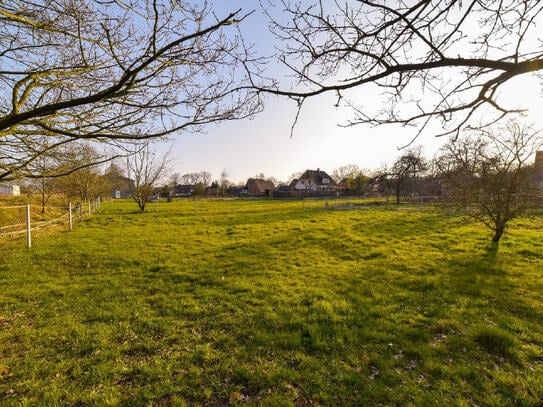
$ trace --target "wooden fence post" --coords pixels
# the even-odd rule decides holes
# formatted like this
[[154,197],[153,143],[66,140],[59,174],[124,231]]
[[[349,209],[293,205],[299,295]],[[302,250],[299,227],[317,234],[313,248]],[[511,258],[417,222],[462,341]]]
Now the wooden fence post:
[[69,226],[69,230],[72,231],[73,229],[72,211],[72,205],[70,201],[68,204],[68,214]]
[[26,220],[27,240],[27,247],[30,248],[31,248],[31,208],[30,204],[27,204],[26,209]]

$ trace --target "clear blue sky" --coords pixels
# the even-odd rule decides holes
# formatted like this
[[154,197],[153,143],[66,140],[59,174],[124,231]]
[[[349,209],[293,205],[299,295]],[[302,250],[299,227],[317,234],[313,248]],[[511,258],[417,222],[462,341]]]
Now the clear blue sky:
[[[286,181],[290,174],[308,169],[320,169],[330,172],[341,165],[352,164],[372,170],[391,163],[402,152],[397,149],[409,143],[413,135],[412,130],[396,126],[374,128],[365,126],[342,128],[338,126],[351,118],[351,112],[334,108],[335,98],[331,95],[316,98],[308,102],[302,111],[293,138],[290,137],[290,130],[296,111],[296,104],[280,98],[267,98],[264,111],[251,120],[225,123],[208,127],[205,133],[192,134],[187,133],[173,137],[170,144],[175,165],[172,172],[186,173],[205,170],[211,172],[214,178],[218,178],[225,171],[230,181],[239,182],[260,173]],[[266,17],[261,13],[257,2],[232,0],[223,2],[216,8],[219,18],[238,8],[249,11],[257,7],[257,11],[239,26],[247,41],[255,44],[259,53],[267,55],[273,52],[273,39],[268,30]],[[531,120],[539,120],[543,115],[540,87],[534,79],[530,82],[518,79],[502,90],[510,103],[522,102],[532,107]],[[417,140],[414,145],[423,145],[426,156],[431,157],[446,140],[428,135]],[[367,102],[377,99],[378,95],[370,88],[362,88],[353,95],[356,99]]]

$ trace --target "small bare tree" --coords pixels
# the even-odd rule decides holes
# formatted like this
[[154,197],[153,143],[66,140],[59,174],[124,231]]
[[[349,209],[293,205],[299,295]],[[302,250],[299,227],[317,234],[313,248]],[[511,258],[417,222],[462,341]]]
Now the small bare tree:
[[143,147],[131,155],[126,158],[126,166],[127,176],[129,180],[129,189],[132,197],[137,204],[140,210],[144,212],[146,204],[153,194],[153,190],[158,180],[166,175],[169,157],[168,153],[161,155],[151,150],[149,144],[145,144]]
[[48,204],[50,199],[58,190],[59,179],[56,177],[51,177],[47,175],[52,168],[56,168],[56,166],[47,156],[41,156],[33,163],[33,167],[40,170],[42,175],[41,177],[31,178],[28,184],[30,191],[39,193],[41,208],[41,213],[45,213],[47,204]]
[[457,209],[481,222],[494,232],[492,241],[498,243],[506,229],[508,222],[521,214],[532,204],[534,199],[540,191],[533,179],[533,166],[527,164],[534,154],[542,145],[541,133],[529,127],[524,127],[515,122],[510,122],[504,127],[497,129],[479,130],[478,136],[468,136],[444,146],[435,161],[443,183],[443,204]]
[[[30,191],[38,193],[40,197],[41,213],[45,213],[48,204],[50,199],[54,194],[59,192],[60,180],[54,175],[59,171],[65,171],[67,161],[64,153],[56,150],[55,152],[49,151],[39,156],[29,164],[29,169],[40,176],[28,178],[28,186]],[[46,143],[43,136],[41,138],[41,142]]]
[[394,163],[391,169],[390,175],[393,181],[396,195],[396,203],[399,204],[401,196],[407,194],[405,190],[410,183],[411,185],[411,193],[413,194],[417,193],[417,179],[428,167],[426,160],[423,155],[421,147],[415,147],[410,149],[400,156]]

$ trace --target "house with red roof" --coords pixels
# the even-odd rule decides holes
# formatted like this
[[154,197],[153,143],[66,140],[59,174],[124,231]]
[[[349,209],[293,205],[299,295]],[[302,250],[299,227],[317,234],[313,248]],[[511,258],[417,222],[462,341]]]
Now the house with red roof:
[[253,196],[272,196],[275,186],[273,182],[268,180],[261,179],[255,178],[249,178],[246,184],[246,188],[248,195]]

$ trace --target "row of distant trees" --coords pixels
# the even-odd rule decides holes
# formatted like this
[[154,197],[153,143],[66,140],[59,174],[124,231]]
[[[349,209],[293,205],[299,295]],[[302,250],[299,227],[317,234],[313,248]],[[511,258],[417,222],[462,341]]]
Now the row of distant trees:
[[131,196],[142,211],[150,198],[155,192],[156,185],[168,173],[169,159],[167,154],[158,154],[150,148],[148,143],[142,144],[136,151],[126,152],[122,157],[119,153],[114,161],[90,144],[81,142],[69,144],[52,154],[42,155],[36,158],[30,165],[35,173],[40,174],[22,179],[23,190],[29,194],[39,196],[43,213],[53,195],[61,195],[66,198],[87,202],[96,198],[110,196],[113,190],[128,190]]

